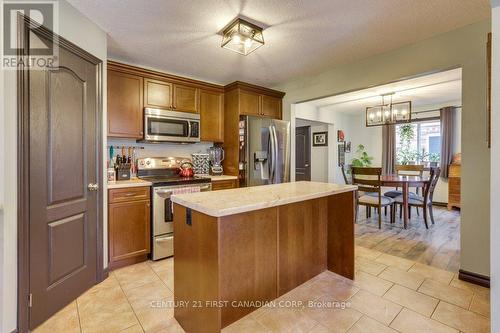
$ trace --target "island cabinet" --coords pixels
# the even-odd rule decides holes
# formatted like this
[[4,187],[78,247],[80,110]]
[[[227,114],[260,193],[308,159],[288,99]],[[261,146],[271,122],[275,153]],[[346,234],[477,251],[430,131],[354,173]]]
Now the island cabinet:
[[172,75],[119,63],[112,61],[108,61],[108,102],[107,106],[108,112],[108,137],[143,138],[143,108],[155,108],[180,112],[201,113],[202,141],[223,142],[223,100],[224,90],[222,86]]
[[150,187],[143,187],[120,188],[108,190],[108,223],[109,245],[109,263],[111,270],[135,263],[147,260],[147,256],[150,252]]
[[189,195],[174,195],[174,243],[175,259],[174,282],[175,288],[174,297],[176,304],[186,305],[174,308],[174,316],[187,333],[217,332],[268,302],[272,301],[326,270],[342,275],[350,279],[354,279],[354,243],[355,187],[351,186],[305,182],[298,182],[247,188],[241,188],[230,191],[197,193]]

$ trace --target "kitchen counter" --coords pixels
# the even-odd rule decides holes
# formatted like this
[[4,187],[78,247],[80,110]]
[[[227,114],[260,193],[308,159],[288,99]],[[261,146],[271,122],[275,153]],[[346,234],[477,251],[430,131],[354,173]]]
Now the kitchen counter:
[[312,182],[295,182],[289,183],[232,189],[221,191],[174,195],[174,245],[175,261],[174,280],[175,288],[174,303],[187,305],[174,308],[174,316],[186,333],[219,333],[221,329],[242,318],[266,303],[276,299],[327,270],[351,279],[355,275],[354,254],[355,192],[357,186]]
[[334,194],[357,190],[357,186],[314,182],[301,181],[297,182],[231,189],[223,191],[175,195],[171,198],[173,202],[214,217],[220,217],[287,204],[329,196]]
[[116,181],[108,182],[108,189],[124,188],[131,187],[151,186],[153,184],[150,182],[146,181],[136,178],[132,178],[129,180]]

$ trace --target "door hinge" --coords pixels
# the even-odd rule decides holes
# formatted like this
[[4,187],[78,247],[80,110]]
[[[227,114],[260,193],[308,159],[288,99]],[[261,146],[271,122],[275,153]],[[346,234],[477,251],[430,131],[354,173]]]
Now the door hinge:
[[31,308],[33,303],[33,296],[31,292],[28,297],[28,307]]

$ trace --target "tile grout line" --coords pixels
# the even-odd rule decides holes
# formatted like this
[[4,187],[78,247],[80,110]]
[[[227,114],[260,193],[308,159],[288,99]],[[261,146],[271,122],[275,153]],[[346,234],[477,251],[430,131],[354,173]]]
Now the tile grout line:
[[79,311],[78,298],[75,300],[77,313],[79,325],[80,332],[84,331],[82,329],[82,327],[81,320]]
[[[137,321],[143,332],[145,332],[145,330],[143,326],[142,325],[141,321],[140,321],[134,308],[130,302],[128,297],[123,288],[118,278],[116,279],[120,288],[120,289],[125,297],[126,300],[132,310]],[[138,286],[134,288],[137,288],[142,286]],[[129,328],[135,325],[135,324],[131,326],[127,328]],[[134,289],[133,287],[132,289]],[[127,329],[126,327],[125,329]],[[149,268],[149,265],[148,266]]]

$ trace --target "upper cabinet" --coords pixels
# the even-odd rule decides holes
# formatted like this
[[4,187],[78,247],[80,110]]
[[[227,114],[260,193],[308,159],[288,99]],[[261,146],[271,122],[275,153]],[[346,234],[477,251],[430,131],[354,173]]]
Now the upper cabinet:
[[172,84],[164,81],[149,79],[144,79],[144,107],[153,108],[169,109],[173,107],[172,98],[172,94],[173,90],[172,88]]
[[224,97],[223,93],[214,91],[204,90],[200,90],[200,104],[199,104],[201,128],[201,140],[211,142],[224,142]]
[[270,96],[266,95],[262,95],[261,100],[261,107],[262,115],[268,117],[276,119],[281,119],[282,117],[282,99],[278,97]]
[[142,138],[143,134],[142,120],[143,114],[143,78],[140,76],[112,70],[108,70],[107,77],[107,89],[108,93],[107,102],[108,136],[114,137],[135,138]]
[[143,108],[154,108],[182,112],[199,113],[203,103],[204,118],[201,125],[203,132],[202,141],[223,142],[223,87],[213,84],[180,77],[119,63],[112,61],[108,61],[108,79],[107,83],[108,91],[108,136],[117,137],[139,139],[143,138]]
[[249,91],[239,91],[239,101],[240,109],[239,113],[242,115],[246,115],[257,116],[261,115],[261,109],[260,105],[261,101],[261,96],[257,93]]
[[173,110],[178,111],[195,113],[199,113],[198,102],[199,89],[192,87],[178,84],[174,84],[173,93]]
[[[233,94],[235,99],[235,103],[229,103],[232,109],[236,108],[239,115],[244,115],[266,117],[277,119],[282,119],[282,99],[285,93],[278,91],[250,84],[237,81],[226,86],[225,91],[226,94]],[[234,110],[229,111],[234,113]]]

